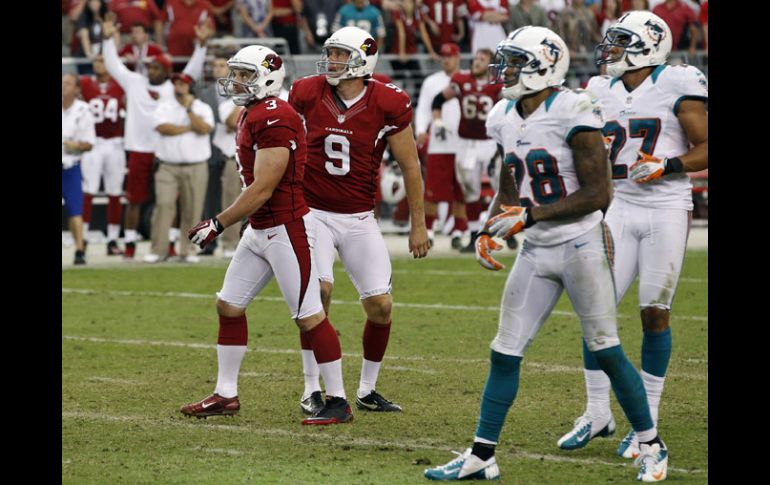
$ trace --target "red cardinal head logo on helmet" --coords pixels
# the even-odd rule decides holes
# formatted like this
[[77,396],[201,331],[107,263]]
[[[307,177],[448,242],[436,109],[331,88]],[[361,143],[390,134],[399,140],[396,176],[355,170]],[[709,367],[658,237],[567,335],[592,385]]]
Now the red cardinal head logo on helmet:
[[367,38],[361,46],[360,49],[365,52],[367,56],[373,55],[377,53],[378,48],[377,44],[375,40],[371,38]]
[[266,56],[261,65],[272,72],[280,69],[282,65],[282,59],[278,55],[270,53],[266,55]]

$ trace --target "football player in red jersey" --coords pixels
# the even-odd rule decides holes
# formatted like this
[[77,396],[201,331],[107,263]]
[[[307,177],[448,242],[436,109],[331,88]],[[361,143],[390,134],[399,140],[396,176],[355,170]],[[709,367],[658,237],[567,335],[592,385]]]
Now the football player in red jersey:
[[[462,248],[462,252],[475,252],[475,237],[481,226],[480,217],[482,210],[480,199],[481,191],[481,176],[490,161],[495,157],[496,143],[487,136],[485,125],[488,113],[500,97],[501,84],[490,84],[487,80],[488,65],[492,62],[494,55],[489,49],[481,49],[476,52],[470,71],[461,71],[454,74],[450,80],[450,86],[446,88],[435,97],[432,105],[434,125],[437,129],[441,126],[441,107],[445,101],[457,97],[461,107],[461,116],[458,132],[460,138],[459,147],[455,160],[457,177],[463,189],[467,214],[467,219],[460,219],[459,224],[456,217],[456,229],[463,231],[469,227],[471,231],[471,240],[468,246]],[[462,245],[454,232],[452,244],[457,250]]]
[[282,59],[271,49],[256,44],[242,49],[228,61],[229,77],[218,80],[226,95],[231,96],[235,104],[244,107],[238,118],[236,137],[236,160],[244,189],[234,203],[213,218],[202,221],[189,231],[188,237],[203,249],[229,226],[247,217],[249,221],[227,270],[222,288],[218,293],[219,334],[217,349],[219,369],[215,393],[200,401],[183,406],[180,411],[188,416],[233,415],[239,411],[237,380],[241,362],[246,351],[247,337],[246,307],[275,276],[290,311],[304,338],[310,343],[328,390],[324,406],[315,416],[305,419],[302,424],[331,424],[351,421],[353,416],[344,391],[341,369],[341,349],[338,336],[325,314],[321,301],[317,270],[311,251],[315,237],[311,214],[303,196],[302,184],[306,163],[306,139],[302,119],[289,104],[278,97],[285,75]]
[[123,120],[125,116],[124,91],[106,70],[103,57],[100,53],[93,61],[94,76],[81,76],[81,92],[84,100],[88,103],[96,125],[97,142],[93,149],[84,154],[81,162],[84,185],[83,223],[84,235],[88,233],[93,197],[98,191],[102,177],[104,178],[104,188],[108,197],[107,220],[107,255],[122,255],[117,243],[122,216],[122,206],[120,201],[126,170],[126,161],[123,143]]
[[[343,27],[324,42],[322,59],[317,63],[318,74],[294,81],[288,100],[305,119],[308,139],[308,161],[304,192],[317,226],[317,238],[314,253],[318,263],[322,301],[328,314],[333,286],[333,266],[336,250],[359,294],[367,318],[363,334],[363,364],[356,402],[359,409],[378,411],[401,411],[400,407],[375,392],[375,386],[389,337],[391,322],[391,267],[388,251],[373,212],[377,178],[386,140],[403,173],[412,222],[408,248],[415,258],[426,257],[429,247],[423,208],[423,185],[412,127],[412,105],[408,95],[394,84],[383,84],[371,78],[378,58],[378,45],[371,35],[358,27]],[[301,404],[303,411],[309,414],[317,410],[321,395],[315,361],[305,334],[301,334],[305,389]]]

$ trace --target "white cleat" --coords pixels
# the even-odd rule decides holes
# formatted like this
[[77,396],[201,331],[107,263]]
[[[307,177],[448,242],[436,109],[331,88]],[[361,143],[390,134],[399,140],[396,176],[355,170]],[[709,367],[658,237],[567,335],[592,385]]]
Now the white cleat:
[[631,459],[635,459],[639,456],[640,452],[639,447],[639,442],[635,431],[632,429],[624,438],[619,445],[617,450],[617,454],[621,457]]
[[637,480],[645,482],[656,482],[665,480],[667,475],[668,452],[664,444],[660,444],[656,443],[652,445],[640,444],[640,454],[635,461],[635,465],[640,467],[637,477]]
[[501,476],[494,456],[485,461],[476,456],[471,453],[472,448],[467,448],[463,454],[452,452],[460,455],[444,465],[429,469],[425,469],[424,476],[430,480],[446,481],[469,480],[498,480]]
[[598,437],[606,437],[615,433],[616,425],[613,415],[610,416],[608,421],[603,421],[593,420],[585,414],[576,419],[573,429],[558,440],[557,444],[561,449],[570,450],[579,449],[585,447],[591,439]]

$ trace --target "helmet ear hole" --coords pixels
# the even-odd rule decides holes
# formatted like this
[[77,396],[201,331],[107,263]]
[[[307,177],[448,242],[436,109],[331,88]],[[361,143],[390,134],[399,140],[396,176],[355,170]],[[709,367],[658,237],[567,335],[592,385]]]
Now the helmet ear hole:
[[267,86],[269,86],[273,84],[275,82],[272,80],[267,80],[265,84]]

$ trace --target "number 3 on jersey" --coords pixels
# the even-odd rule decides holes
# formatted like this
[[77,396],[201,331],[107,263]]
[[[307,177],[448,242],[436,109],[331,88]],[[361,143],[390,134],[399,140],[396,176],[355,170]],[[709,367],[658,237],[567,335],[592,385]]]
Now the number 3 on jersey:
[[[504,164],[513,166],[515,179],[519,188],[523,180],[525,162],[527,171],[531,178],[530,187],[535,201],[539,204],[550,204],[567,197],[563,179],[559,174],[557,160],[543,148],[529,150],[523,162],[513,151],[505,155]],[[529,198],[520,197],[520,205],[524,207],[532,207],[532,202]]]
[[342,176],[347,174],[350,170],[350,144],[347,138],[341,135],[331,134],[325,138],[324,145],[326,155],[331,159],[341,161],[340,166],[333,161],[326,160],[325,167],[327,172],[333,175]]

